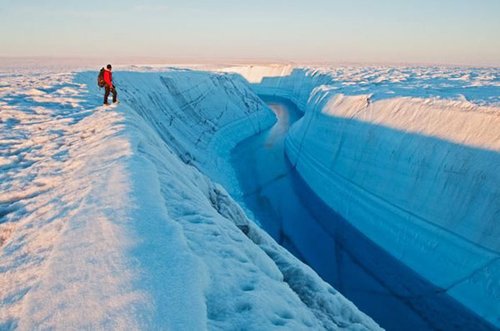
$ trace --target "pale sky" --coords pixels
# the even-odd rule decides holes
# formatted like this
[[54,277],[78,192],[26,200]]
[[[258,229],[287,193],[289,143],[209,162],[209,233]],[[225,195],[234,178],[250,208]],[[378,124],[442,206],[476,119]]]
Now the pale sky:
[[401,63],[434,63],[492,65],[500,66],[500,0],[258,0],[248,1],[226,0],[145,0],[141,1],[123,0],[0,0],[0,56],[24,57],[43,56],[70,57],[147,57],[191,61],[251,60],[262,61]]

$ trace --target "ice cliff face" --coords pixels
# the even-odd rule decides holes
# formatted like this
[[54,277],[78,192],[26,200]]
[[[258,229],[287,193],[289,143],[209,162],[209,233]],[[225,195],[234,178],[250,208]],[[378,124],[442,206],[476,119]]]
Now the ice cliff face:
[[210,175],[218,181],[229,182],[235,180],[231,174],[232,170],[224,161],[232,148],[243,139],[257,133],[273,124],[276,120],[273,114],[248,86],[241,76],[217,74],[207,72],[186,70],[173,70],[161,75],[157,73],[138,73],[130,72],[119,77],[124,99],[171,147],[184,162],[208,169]]
[[287,139],[286,152],[292,164],[303,179],[324,202],[379,246],[456,300],[494,325],[500,326],[500,231],[498,224],[500,217],[500,110],[498,106],[500,87],[498,69],[386,68],[345,68],[323,69],[257,66],[252,68],[231,67],[223,70],[237,72],[248,78],[258,93],[283,96],[292,100],[305,111],[305,116],[293,126]]
[[54,328],[202,330],[206,329],[293,330],[378,329],[377,325],[307,267],[274,242],[267,234],[249,220],[222,187],[210,179],[226,177],[223,159],[228,149],[241,139],[274,123],[274,117],[241,79],[230,75],[171,70],[161,73],[116,72],[115,76],[121,99],[119,106],[100,107],[101,94],[95,87],[95,72],[59,74],[35,73],[2,75],[1,89],[0,136],[3,147],[0,162],[0,240],[0,329]]

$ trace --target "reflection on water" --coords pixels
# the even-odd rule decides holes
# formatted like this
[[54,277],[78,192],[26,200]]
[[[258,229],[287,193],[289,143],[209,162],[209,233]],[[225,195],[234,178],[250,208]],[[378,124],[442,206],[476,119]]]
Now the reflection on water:
[[[274,237],[280,244],[284,244],[286,237],[282,230],[282,219],[290,219],[292,213],[303,213],[305,210],[293,192],[290,181],[288,177],[291,169],[284,155],[284,146],[286,135],[290,126],[301,117],[300,111],[292,104],[284,100],[280,102],[273,101],[267,103],[276,115],[278,119],[277,123],[270,129],[239,144],[232,152],[232,162],[235,166],[238,174],[238,178],[243,192],[246,204],[270,235]],[[302,217],[309,217],[308,214]]]

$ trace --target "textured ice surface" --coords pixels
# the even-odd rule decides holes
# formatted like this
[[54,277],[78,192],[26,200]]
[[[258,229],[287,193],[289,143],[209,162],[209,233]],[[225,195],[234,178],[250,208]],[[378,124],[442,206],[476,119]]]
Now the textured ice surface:
[[0,329],[170,329],[174,330],[235,329],[261,330],[378,329],[377,325],[307,267],[278,245],[264,232],[250,221],[223,188],[204,174],[214,178],[230,177],[221,161],[236,142],[273,124],[274,116],[239,77],[172,69],[162,73],[117,72],[115,76],[121,103],[110,107],[100,107],[102,95],[95,86],[96,72],[58,73],[11,70],[0,75]]

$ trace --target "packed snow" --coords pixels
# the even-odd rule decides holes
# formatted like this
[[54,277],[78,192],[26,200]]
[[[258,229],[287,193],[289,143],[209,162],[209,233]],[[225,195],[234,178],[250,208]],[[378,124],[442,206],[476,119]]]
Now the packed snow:
[[0,74],[0,329],[161,329],[184,330],[225,329],[267,330],[280,329],[296,330],[327,329],[377,330],[378,326],[309,268],[290,254],[247,217],[241,208],[215,179],[230,186],[234,179],[227,158],[230,150],[237,142],[272,125],[275,117],[241,78],[233,75],[170,69],[159,72],[119,72],[115,73],[121,104],[101,107],[102,93],[95,86],[96,72],[5,71]]
[[[354,67],[314,68],[274,65],[276,66],[228,67],[219,70],[238,73],[245,77],[259,94],[280,96],[292,100],[305,112],[305,116],[292,127],[286,141],[286,152],[293,167],[312,190],[332,209],[372,241],[439,289],[436,293],[425,295],[438,297],[445,293],[495,327],[500,327],[500,234],[498,226],[500,214],[500,71],[496,68],[396,67]],[[417,305],[423,293],[413,293]],[[404,289],[399,295],[406,296],[409,289]]]

